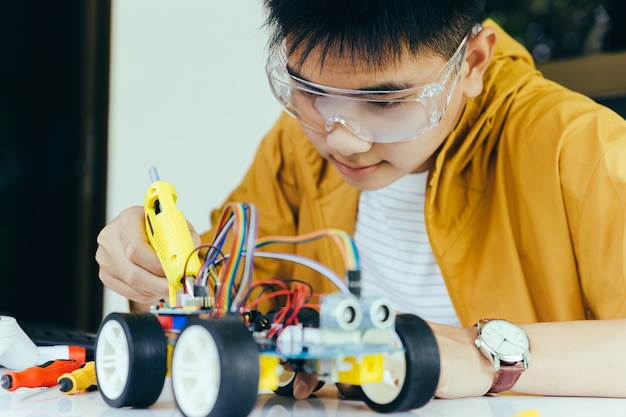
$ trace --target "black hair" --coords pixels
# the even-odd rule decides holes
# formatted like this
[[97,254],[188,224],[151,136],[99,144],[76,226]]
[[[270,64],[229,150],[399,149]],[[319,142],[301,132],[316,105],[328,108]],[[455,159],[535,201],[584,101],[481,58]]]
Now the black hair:
[[387,64],[399,61],[403,54],[421,55],[436,54],[448,59],[452,56],[460,43],[476,23],[482,22],[485,14],[485,0],[273,0],[263,0],[267,15],[265,25],[270,31],[269,48],[276,48],[285,38],[289,38],[289,53],[301,52],[301,65],[315,48],[320,48],[322,66],[325,57],[331,48],[342,56],[351,59],[353,64],[369,67],[380,68]]

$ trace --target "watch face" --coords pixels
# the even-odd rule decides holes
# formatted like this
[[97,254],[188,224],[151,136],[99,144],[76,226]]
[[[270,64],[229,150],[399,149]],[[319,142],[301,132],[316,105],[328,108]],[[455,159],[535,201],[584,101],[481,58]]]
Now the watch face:
[[482,326],[481,335],[482,343],[495,352],[497,355],[506,360],[507,357],[517,358],[529,351],[529,341],[527,336],[523,330],[517,326],[507,321],[501,320],[492,320]]

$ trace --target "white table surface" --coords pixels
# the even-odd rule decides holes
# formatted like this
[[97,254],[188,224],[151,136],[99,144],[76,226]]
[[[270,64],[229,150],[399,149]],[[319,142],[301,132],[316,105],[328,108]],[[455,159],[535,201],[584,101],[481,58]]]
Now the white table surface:
[[[504,395],[497,397],[484,397],[453,400],[433,400],[424,407],[409,412],[388,414],[390,416],[447,417],[513,417],[515,413],[527,410],[538,410],[540,417],[626,417],[626,399],[542,397],[511,395]],[[36,396],[24,397],[38,390],[28,389],[21,389],[11,392],[0,390],[0,417],[9,417],[178,417],[182,415],[176,408],[168,378],[161,396],[154,405],[146,409],[120,409],[110,408],[96,392],[77,395],[66,395],[52,389]],[[322,389],[317,397],[306,400],[296,400],[271,394],[259,394],[257,404],[249,417],[282,417],[294,415],[305,417],[328,417],[383,416],[369,409],[366,404],[359,401],[338,400],[334,387]]]

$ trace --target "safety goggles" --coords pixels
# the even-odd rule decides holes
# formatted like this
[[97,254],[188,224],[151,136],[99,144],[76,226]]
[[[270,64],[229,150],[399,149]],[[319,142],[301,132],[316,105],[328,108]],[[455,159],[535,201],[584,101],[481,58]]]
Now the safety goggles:
[[439,124],[447,108],[460,75],[460,70],[467,54],[469,39],[481,30],[482,26],[476,25],[460,44],[457,50],[431,83],[406,89],[381,91],[351,90],[322,86],[299,78],[289,73],[287,66],[286,43],[274,49],[267,62],[266,70],[272,92],[285,109],[303,125],[310,129],[322,133],[330,133],[337,125],[341,125],[361,139],[369,142],[386,143],[409,140],[421,135]]

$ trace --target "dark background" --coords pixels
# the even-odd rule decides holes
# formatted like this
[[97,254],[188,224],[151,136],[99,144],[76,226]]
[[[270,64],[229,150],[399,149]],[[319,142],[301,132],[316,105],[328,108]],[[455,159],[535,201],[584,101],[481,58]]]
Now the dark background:
[[[626,0],[487,0],[487,14],[528,49],[541,71],[543,64],[548,64],[583,57],[600,57],[604,54],[626,51]],[[588,94],[596,101],[611,108],[626,118],[626,91],[623,90],[626,67],[620,71],[620,80],[615,80],[614,85],[621,89],[608,94]],[[583,80],[575,85],[565,85],[571,88],[583,91],[588,83],[584,80],[600,77],[611,77],[617,71],[607,71],[607,74],[595,72],[578,61],[572,61],[569,65],[578,65],[579,79]],[[554,81],[563,82],[557,76]]]
[[95,331],[102,317],[103,292],[94,259],[95,237],[105,218],[106,160],[110,0],[1,0],[0,5],[0,250],[0,312],[13,316],[24,326],[37,325]]
[[[0,312],[16,317],[23,326],[57,327],[92,332],[96,330],[102,317],[103,292],[94,258],[97,234],[104,225],[105,215],[110,16],[111,0],[0,0]],[[503,1],[488,0],[489,15],[526,46],[539,63],[593,53],[626,49],[626,1],[529,0]],[[613,105],[624,105],[624,96],[614,99]]]
[[531,53],[538,64],[552,60],[588,55],[600,52],[612,52],[626,49],[626,1],[619,0],[487,0],[487,14],[524,45]]

